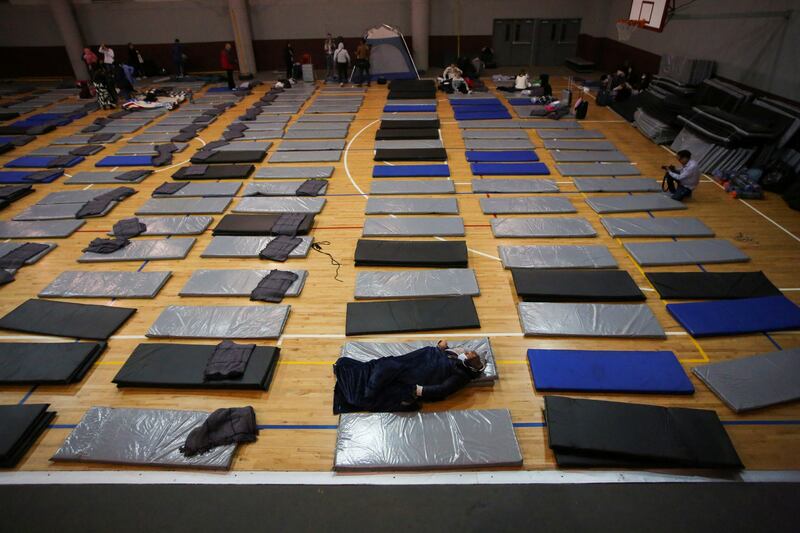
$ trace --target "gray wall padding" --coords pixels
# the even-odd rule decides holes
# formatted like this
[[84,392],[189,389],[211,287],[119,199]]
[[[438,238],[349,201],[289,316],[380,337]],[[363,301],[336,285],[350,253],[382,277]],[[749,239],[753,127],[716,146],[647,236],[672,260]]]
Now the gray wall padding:
[[310,166],[306,167],[263,167],[257,168],[253,178],[260,179],[310,179],[314,178],[319,179],[330,178],[334,171],[334,166]]
[[656,192],[662,190],[660,183],[655,180],[646,178],[573,178],[573,181],[578,191],[585,192]]
[[472,179],[471,183],[473,193],[548,193],[559,192],[559,188],[554,181],[548,179],[536,178],[531,179],[523,178],[514,178],[510,179],[498,178],[483,178],[481,179]]
[[354,298],[359,299],[434,297],[469,295],[475,296],[480,294],[476,277],[473,269],[436,269],[432,270],[395,271],[387,272],[379,271],[357,272]]
[[[345,357],[365,362],[384,357],[401,356],[421,348],[437,345],[438,340],[424,340],[420,341],[396,342],[346,342],[341,348],[340,357]],[[485,368],[481,376],[471,381],[469,386],[491,386],[498,378],[497,367],[492,347],[488,337],[481,338],[448,340],[448,344],[451,349],[478,352],[485,360]]]
[[606,246],[602,245],[537,245],[533,246],[499,246],[498,250],[503,266],[508,269],[515,268],[568,269],[577,268],[617,268],[618,264]]
[[65,238],[69,236],[86,223],[86,220],[50,220],[46,221],[0,221],[0,239],[43,238]]
[[551,151],[551,155],[556,162],[626,162],[630,160],[625,155],[620,152],[611,150],[579,151],[556,151]]
[[169,195],[160,195],[154,193],[153,197],[158,198],[215,197],[230,197],[235,196],[241,186],[242,182],[199,183],[195,182],[189,182],[178,191]]
[[526,336],[588,336],[592,337],[655,338],[666,338],[665,332],[650,309],[646,304],[600,304],[578,303],[522,302],[518,306],[521,325]]
[[81,263],[96,262],[143,261],[182,259],[188,255],[196,240],[195,238],[176,238],[172,239],[143,239],[131,240],[130,244],[114,252],[106,254],[85,252],[76,260]]
[[766,407],[800,399],[800,348],[784,350],[761,354],[694,367],[692,371],[716,395],[735,412],[743,412]]
[[[219,270],[203,270],[193,270],[190,277],[179,293],[180,296],[249,296],[263,278],[269,274],[272,270],[233,270],[229,269]],[[299,296],[309,273],[305,270],[287,270],[299,276],[286,292],[286,297]]]
[[236,213],[320,213],[326,202],[326,198],[312,197],[246,197],[241,199],[232,211]]
[[529,197],[516,197],[508,198],[502,197],[480,198],[479,203],[484,214],[518,214],[573,213],[577,211],[568,198],[558,197]]
[[465,139],[464,143],[467,150],[525,150],[534,148],[534,144],[528,139]]
[[414,469],[468,468],[507,466],[517,466],[522,464],[522,457],[508,409],[484,410],[447,411],[416,413],[348,413],[340,416],[333,470],[391,470]]
[[220,198],[151,198],[143,205],[138,208],[135,213],[138,214],[219,214],[224,212],[230,204],[232,199],[228,197],[222,197]]
[[460,217],[424,217],[402,218],[377,217],[365,219],[362,235],[366,237],[391,236],[464,236],[465,232],[463,221]]
[[543,217],[529,217],[527,218],[494,218],[490,219],[493,235],[498,238],[510,237],[515,238],[525,237],[530,238],[567,238],[596,237],[597,233],[591,225],[585,218]]
[[124,174],[129,171],[82,171],[74,174],[63,182],[66,184],[119,184],[122,186],[133,183],[139,183],[145,180],[150,175],[144,175],[135,181],[121,180],[115,178]]
[[261,339],[274,339],[280,337],[289,315],[290,305],[269,305],[252,306],[167,306],[147,331],[146,337],[185,338]]
[[561,175],[566,176],[615,176],[640,175],[639,169],[634,165],[626,163],[566,163],[564,164],[555,164],[556,168]]
[[[201,257],[215,257],[258,258],[259,254],[274,237],[264,236],[214,236],[209,244],[201,254]],[[289,258],[302,258],[307,256],[313,239],[310,237],[299,237],[303,242],[289,254]]]
[[210,413],[191,411],[91,407],[51,459],[57,462],[65,461],[133,465],[139,466],[150,465],[180,468],[227,470],[231,465],[236,444],[223,445],[204,453],[189,457],[184,456],[179,450],[184,444],[191,430],[203,423]]
[[623,218],[616,217],[603,217],[600,221],[612,237],[713,237],[715,232],[697,218],[689,217],[634,218],[630,217]]
[[449,179],[418,179],[416,180],[386,180],[384,181],[372,180],[370,192],[371,195],[419,194],[455,194],[454,182]]
[[719,239],[702,239],[694,240],[669,242],[629,243],[623,244],[626,249],[641,266],[655,266],[693,264],[705,264],[743,262],[749,261],[749,257],[727,240]]
[[459,209],[458,204],[455,198],[369,198],[366,206],[365,213],[369,215],[384,214],[459,214]]
[[688,207],[682,202],[673,199],[662,193],[654,193],[652,194],[645,194],[622,196],[604,196],[588,197],[585,201],[595,212],[603,214],[610,213],[620,213],[646,211],[684,210]]
[[39,297],[81,298],[154,298],[171,276],[171,272],[130,272],[108,271],[103,272],[91,271],[65,271],[39,293]]
[[275,152],[269,159],[269,163],[278,163],[323,162],[335,162],[341,160],[342,150],[324,150],[322,151],[304,151],[282,152]]

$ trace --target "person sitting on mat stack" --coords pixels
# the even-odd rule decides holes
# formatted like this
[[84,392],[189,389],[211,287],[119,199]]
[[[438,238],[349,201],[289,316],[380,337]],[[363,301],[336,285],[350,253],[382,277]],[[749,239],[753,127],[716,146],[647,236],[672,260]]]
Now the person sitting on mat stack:
[[400,356],[382,357],[366,362],[344,357],[340,358],[334,365],[336,384],[334,392],[334,413],[361,411],[386,412],[418,410],[421,406],[421,402],[442,400],[459,390],[483,374],[486,365],[484,356],[474,351],[466,351],[450,348],[443,339],[435,346],[428,346]]
[[701,171],[697,162],[691,158],[691,153],[687,150],[682,150],[677,153],[677,157],[682,166],[680,170],[676,169],[673,165],[661,167],[667,171],[662,182],[662,190],[672,193],[671,197],[675,200],[682,201],[686,198],[691,197],[693,191],[699,183]]

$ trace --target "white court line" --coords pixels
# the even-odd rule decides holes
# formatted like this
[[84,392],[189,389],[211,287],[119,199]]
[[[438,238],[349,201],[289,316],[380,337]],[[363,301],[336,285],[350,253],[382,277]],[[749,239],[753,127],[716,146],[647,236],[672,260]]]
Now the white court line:
[[191,160],[186,160],[181,162],[153,171],[155,172],[153,173],[157,173],[165,171],[174,168],[190,161]]

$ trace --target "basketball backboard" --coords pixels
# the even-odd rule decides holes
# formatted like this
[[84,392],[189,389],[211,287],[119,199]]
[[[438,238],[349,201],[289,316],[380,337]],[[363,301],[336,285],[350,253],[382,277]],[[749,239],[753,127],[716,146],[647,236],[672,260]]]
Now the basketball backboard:
[[632,0],[629,19],[634,20],[640,20],[645,22],[642,28],[654,31],[661,32],[664,27],[671,2],[671,0]]

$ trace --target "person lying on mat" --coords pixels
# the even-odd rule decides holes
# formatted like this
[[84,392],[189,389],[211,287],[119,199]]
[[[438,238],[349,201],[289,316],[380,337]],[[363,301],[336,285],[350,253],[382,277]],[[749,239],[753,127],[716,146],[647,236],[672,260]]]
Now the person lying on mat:
[[334,413],[361,411],[386,412],[418,410],[421,406],[421,402],[442,400],[456,392],[483,374],[486,365],[484,356],[476,352],[449,348],[447,341],[442,340],[435,346],[425,347],[400,356],[378,358],[367,362],[345,357],[339,359],[334,366],[336,381],[334,393]]
[[662,190],[672,193],[671,197],[675,200],[682,201],[686,198],[691,197],[693,191],[699,183],[701,171],[697,162],[691,158],[692,154],[687,150],[682,150],[677,153],[677,159],[683,167],[679,170],[672,165],[662,167],[666,172],[662,182]]

